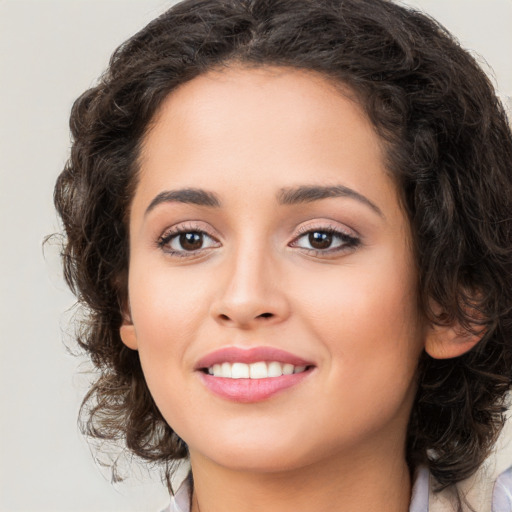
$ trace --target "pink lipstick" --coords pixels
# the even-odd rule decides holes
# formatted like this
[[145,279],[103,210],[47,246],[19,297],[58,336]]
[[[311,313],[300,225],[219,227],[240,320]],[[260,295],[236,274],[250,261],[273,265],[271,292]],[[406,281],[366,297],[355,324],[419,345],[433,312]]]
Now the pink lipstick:
[[215,394],[223,398],[233,401],[247,403],[265,400],[276,394],[297,384],[310,374],[314,367],[313,363],[283,350],[270,347],[257,347],[250,349],[243,349],[235,347],[227,347],[208,354],[199,360],[195,368],[206,387]]

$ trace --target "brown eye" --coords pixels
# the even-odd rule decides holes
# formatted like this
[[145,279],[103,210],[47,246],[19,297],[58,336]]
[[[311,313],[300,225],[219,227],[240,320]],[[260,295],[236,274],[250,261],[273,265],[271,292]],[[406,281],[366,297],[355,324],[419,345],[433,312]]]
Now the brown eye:
[[203,242],[203,234],[199,232],[188,232],[186,233],[181,233],[179,236],[179,243],[184,250],[189,251],[197,250],[202,248]]
[[310,232],[308,236],[309,242],[312,248],[320,250],[329,248],[332,243],[333,237],[332,233],[325,232],[319,231]]
[[324,229],[318,228],[304,232],[293,241],[290,246],[314,253],[315,256],[322,257],[322,256],[329,257],[339,253],[340,255],[349,250],[358,246],[360,242],[359,238],[337,229],[329,228]]
[[200,253],[204,250],[221,246],[221,244],[214,238],[201,230],[187,229],[175,231],[161,237],[157,244],[165,253],[176,256],[193,256]]

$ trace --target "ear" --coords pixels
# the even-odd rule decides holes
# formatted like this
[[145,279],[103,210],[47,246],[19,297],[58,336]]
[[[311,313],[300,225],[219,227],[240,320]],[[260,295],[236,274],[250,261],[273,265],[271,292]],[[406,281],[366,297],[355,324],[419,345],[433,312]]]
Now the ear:
[[136,335],[135,328],[132,321],[130,313],[123,313],[123,322],[120,328],[120,336],[123,343],[129,348],[133,350],[137,350],[138,348],[137,336]]
[[425,350],[432,358],[439,359],[447,359],[457,357],[471,350],[482,338],[484,334],[484,329],[480,332],[472,332],[465,329],[457,322],[451,325],[431,325],[427,328],[427,332],[425,342]]
[[[445,324],[441,325],[433,323],[428,324],[425,339],[425,350],[432,358],[439,359],[445,359],[454,358],[462,355],[471,350],[482,338],[486,332],[486,328],[477,322],[483,318],[477,309],[466,306],[464,311],[475,320],[468,329],[464,327],[455,319]],[[443,312],[441,306],[432,300],[429,305],[432,313],[438,318],[443,317]]]

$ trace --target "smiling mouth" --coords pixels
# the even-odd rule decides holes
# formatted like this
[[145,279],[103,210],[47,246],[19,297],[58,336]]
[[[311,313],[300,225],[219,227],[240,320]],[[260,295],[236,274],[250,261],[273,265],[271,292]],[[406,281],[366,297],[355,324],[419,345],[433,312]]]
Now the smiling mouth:
[[254,363],[248,364],[240,362],[225,362],[215,364],[206,368],[202,368],[202,372],[211,376],[232,379],[261,379],[276,378],[285,375],[289,375],[302,373],[308,370],[311,366],[298,366],[288,363],[283,363],[276,361],[260,361]]

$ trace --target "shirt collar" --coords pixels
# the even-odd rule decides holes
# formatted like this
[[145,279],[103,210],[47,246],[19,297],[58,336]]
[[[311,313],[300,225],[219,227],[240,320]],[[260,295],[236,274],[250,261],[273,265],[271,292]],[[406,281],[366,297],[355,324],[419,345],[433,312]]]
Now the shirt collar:
[[429,508],[430,478],[430,472],[426,466],[420,466],[415,470],[414,482],[412,490],[409,512],[428,512]]

